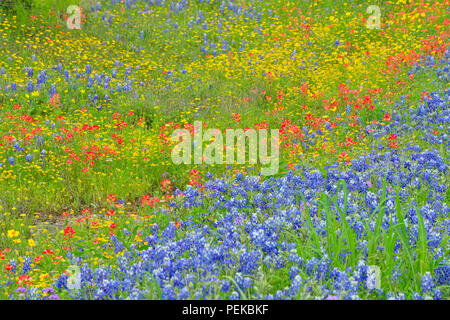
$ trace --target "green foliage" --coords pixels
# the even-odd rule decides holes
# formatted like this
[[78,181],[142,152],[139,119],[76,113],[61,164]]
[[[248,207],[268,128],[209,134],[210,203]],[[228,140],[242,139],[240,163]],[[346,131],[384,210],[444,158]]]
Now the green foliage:
[[24,10],[31,10],[33,4],[33,0],[1,0],[0,3],[0,8],[10,14],[16,14],[21,11]]

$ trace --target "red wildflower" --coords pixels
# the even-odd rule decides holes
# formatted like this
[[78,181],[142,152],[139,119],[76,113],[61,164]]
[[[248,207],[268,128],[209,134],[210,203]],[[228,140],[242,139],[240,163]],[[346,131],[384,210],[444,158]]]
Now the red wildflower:
[[17,284],[21,285],[24,284],[31,283],[31,277],[23,274],[19,276],[19,281],[18,279]]
[[390,147],[393,148],[399,148],[399,146],[397,142],[395,141],[394,141],[390,143]]
[[390,134],[388,138],[390,140],[394,140],[398,137],[394,134]]
[[42,254],[47,255],[53,255],[53,250],[51,249],[45,249],[42,253]]
[[37,264],[39,264],[43,258],[43,256],[36,256],[34,259],[34,263]]
[[75,233],[75,232],[72,226],[67,226],[64,230],[64,239],[68,239],[72,238]]
[[341,152],[340,154],[339,152],[338,158],[339,156],[339,161],[347,161],[348,159],[348,154],[345,152]]
[[159,203],[160,201],[161,200],[157,197],[151,197],[148,195],[144,195],[141,200],[141,204],[142,206],[147,205],[151,207],[152,207]]

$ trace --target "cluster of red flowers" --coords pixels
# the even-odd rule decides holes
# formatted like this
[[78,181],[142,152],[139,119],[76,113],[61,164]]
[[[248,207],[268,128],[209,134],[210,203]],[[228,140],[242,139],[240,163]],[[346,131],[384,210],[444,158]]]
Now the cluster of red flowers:
[[161,184],[161,190],[164,192],[170,192],[174,189],[173,188],[171,185],[171,181],[168,179],[163,179],[160,184]]
[[67,226],[64,230],[64,238],[62,239],[67,240],[68,240],[72,238],[75,233],[75,232],[72,226]]
[[201,182],[201,179],[199,170],[195,169],[192,169],[190,173],[191,179],[190,177],[189,183],[190,185],[195,186],[199,186]]
[[348,164],[349,160],[349,157],[347,153],[345,152],[341,152],[340,154],[339,152],[338,158],[340,162],[347,162]]
[[49,99],[49,104],[54,108],[58,108],[62,106],[61,102],[60,101],[60,97],[58,93],[54,93]]
[[399,146],[396,139],[397,139],[397,135],[393,134],[389,134],[391,135],[387,138],[392,141],[390,142],[389,146],[394,149],[396,148],[399,148]]
[[157,205],[160,201],[161,200],[157,197],[151,197],[148,195],[144,195],[141,200],[141,205],[144,206],[148,206],[153,207]]

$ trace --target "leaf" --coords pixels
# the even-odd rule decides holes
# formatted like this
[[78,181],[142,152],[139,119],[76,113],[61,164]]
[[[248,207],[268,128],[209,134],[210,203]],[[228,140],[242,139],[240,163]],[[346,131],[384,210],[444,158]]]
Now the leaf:
[[307,202],[305,197],[301,192],[300,195],[303,200],[306,213],[305,215],[307,219],[307,221],[309,225],[315,247],[314,250],[319,257],[321,253],[320,250],[320,241],[317,233],[312,222],[311,215],[310,217],[309,211],[309,207],[307,206]]
[[429,271],[428,268],[429,267],[427,243],[427,235],[425,226],[423,218],[420,212],[416,206],[416,211],[418,219],[418,235],[417,250],[418,250],[416,259],[420,273],[421,274],[423,275],[426,271]]
[[356,256],[356,240],[357,236],[355,231],[351,228],[346,218],[347,208],[347,200],[348,193],[347,186],[344,180],[340,180],[338,183],[338,190],[341,183],[342,182],[344,193],[344,212],[342,212],[341,208],[338,206],[337,201],[337,196],[335,200],[334,198],[335,205],[337,209],[344,228],[344,230],[349,247],[350,251],[352,252],[351,256],[352,262],[351,260],[351,264],[355,263],[355,261],[353,261]]

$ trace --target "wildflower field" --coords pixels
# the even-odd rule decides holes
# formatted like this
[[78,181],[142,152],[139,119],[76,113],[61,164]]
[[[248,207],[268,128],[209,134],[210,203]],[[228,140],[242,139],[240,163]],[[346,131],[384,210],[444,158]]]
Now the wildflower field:
[[[19,0],[0,3],[0,299],[28,300],[91,299],[243,299],[394,300],[450,299],[449,134],[450,108],[450,1],[395,0],[391,1],[239,0]],[[279,130],[279,162],[277,173],[263,176],[261,163],[246,162],[175,164],[171,156],[176,143],[171,135],[179,128],[196,134],[195,121],[205,129]],[[70,5],[79,6],[81,28],[70,28]],[[367,11],[370,4],[379,9],[379,14]],[[215,141],[201,141],[203,148]]]

